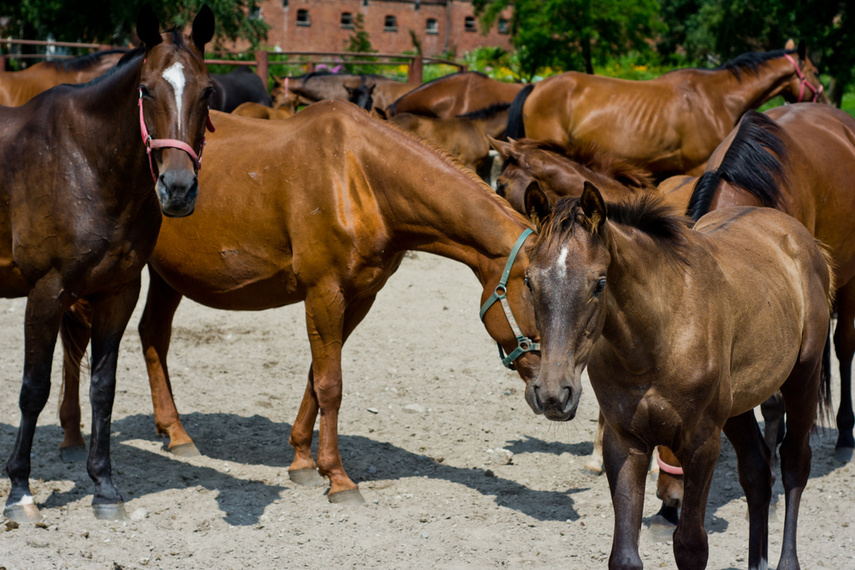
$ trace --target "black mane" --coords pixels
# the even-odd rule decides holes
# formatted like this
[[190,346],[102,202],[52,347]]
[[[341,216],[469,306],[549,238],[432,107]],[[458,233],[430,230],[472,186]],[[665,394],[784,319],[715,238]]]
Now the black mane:
[[719,70],[725,70],[729,71],[740,81],[743,72],[749,72],[756,76],[758,75],[760,67],[766,64],[767,61],[783,57],[786,54],[791,54],[796,53],[796,50],[790,50],[781,49],[765,52],[750,52],[744,53],[714,69]]
[[687,209],[687,215],[696,221],[709,211],[711,204],[721,179],[749,193],[758,199],[763,206],[776,208],[780,206],[781,198],[780,183],[787,181],[787,174],[782,161],[787,159],[787,150],[780,136],[783,132],[780,126],[767,116],[751,110],[742,120],[737,132],[720,165],[716,170],[707,172],[698,179]]

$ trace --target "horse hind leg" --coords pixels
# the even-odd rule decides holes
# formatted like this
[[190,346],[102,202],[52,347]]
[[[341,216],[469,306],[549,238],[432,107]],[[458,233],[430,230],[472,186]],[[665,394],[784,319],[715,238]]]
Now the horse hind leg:
[[81,430],[81,417],[79,396],[81,363],[91,336],[91,309],[86,301],[80,300],[63,314],[60,330],[60,336],[63,349],[63,359],[61,399],[59,415],[64,437],[60,447],[60,458],[66,462],[83,462],[86,458],[86,446]]
[[837,301],[838,317],[834,335],[835,352],[839,362],[840,382],[841,387],[840,402],[836,420],[838,431],[838,439],[836,444],[835,455],[837,459],[844,462],[852,459],[855,452],[855,437],[853,437],[853,428],[855,428],[855,416],[853,410],[851,384],[852,374],[852,362],[855,355],[855,278],[837,291]]
[[770,452],[761,434],[753,410],[727,420],[724,428],[724,432],[733,445],[737,454],[739,479],[745,493],[748,506],[749,518],[749,569],[766,569],[768,562],[768,514],[772,491],[772,481],[770,465]]
[[[772,482],[773,488],[777,477],[777,473],[779,465],[778,450],[778,446],[782,441],[785,433],[784,414],[784,404],[781,392],[777,392],[761,404],[761,410],[764,420],[764,428],[763,432],[765,444],[770,451],[770,462]],[[773,494],[771,498],[770,507],[770,520],[776,520],[777,495]]]
[[146,303],[138,328],[149,379],[157,433],[166,435],[168,439],[166,449],[175,455],[184,457],[201,455],[195,444],[184,428],[175,404],[167,363],[173,318],[183,296],[166,283],[153,269],[149,267],[150,283]]
[[4,516],[18,522],[35,522],[41,518],[29,487],[29,478],[31,467],[31,451],[37,420],[49,397],[52,357],[64,309],[61,298],[62,283],[57,279],[44,278],[29,292],[26,311],[24,372],[19,402],[21,417],[18,433],[12,452],[6,464],[6,471],[10,478],[11,488],[4,509]]

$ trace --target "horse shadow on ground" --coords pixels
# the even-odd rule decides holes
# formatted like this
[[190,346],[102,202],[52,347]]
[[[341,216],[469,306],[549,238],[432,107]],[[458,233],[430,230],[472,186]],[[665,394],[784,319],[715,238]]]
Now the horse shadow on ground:
[[[198,487],[216,492],[216,499],[227,523],[236,526],[249,526],[257,523],[267,507],[279,499],[282,492],[300,487],[293,483],[281,485],[268,481],[236,477],[220,470],[177,459],[165,452],[153,452],[123,442],[144,441],[163,443],[163,439],[154,434],[152,416],[140,414],[114,421],[112,425],[112,460],[115,482],[127,501],[171,489]],[[489,468],[469,468],[446,465],[424,455],[362,436],[339,434],[342,460],[351,478],[366,489],[385,481],[420,476],[462,485],[494,499],[496,504],[542,521],[579,520],[572,495],[588,489],[569,489],[564,492],[533,490],[517,482],[495,475]],[[206,414],[184,414],[181,419],[196,441],[202,455],[210,459],[287,469],[293,458],[293,452],[288,444],[291,424],[277,423],[261,416],[244,417],[218,413]],[[63,435],[59,426],[38,427],[33,448],[32,480],[39,479],[49,486],[51,481],[72,481],[72,489],[63,491],[58,484],[41,506],[48,508],[60,508],[92,494],[93,484],[86,471],[85,463],[62,463],[57,452]],[[17,427],[0,422],[0,450],[8,455],[15,441]]]

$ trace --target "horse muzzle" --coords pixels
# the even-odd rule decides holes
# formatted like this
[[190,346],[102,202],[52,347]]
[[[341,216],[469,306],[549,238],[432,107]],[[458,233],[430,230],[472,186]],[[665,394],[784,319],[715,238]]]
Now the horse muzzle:
[[569,421],[575,418],[581,394],[581,385],[568,378],[564,379],[552,386],[544,378],[543,373],[539,378],[528,384],[525,394],[525,399],[536,415],[542,414],[548,419],[554,421]]
[[163,214],[168,217],[185,217],[193,213],[198,193],[198,181],[195,171],[187,169],[169,169],[159,175],[156,184],[156,190]]

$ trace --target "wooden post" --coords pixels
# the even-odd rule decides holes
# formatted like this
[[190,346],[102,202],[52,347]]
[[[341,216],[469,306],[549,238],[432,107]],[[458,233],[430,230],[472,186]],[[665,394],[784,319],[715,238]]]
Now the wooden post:
[[255,52],[256,60],[256,73],[261,79],[263,84],[267,89],[268,81],[268,52],[264,50],[258,50]]
[[4,54],[0,54],[0,74],[6,72],[7,58],[8,57]]
[[423,56],[415,56],[410,62],[408,69],[408,74],[407,83],[414,84],[421,84],[423,80]]

